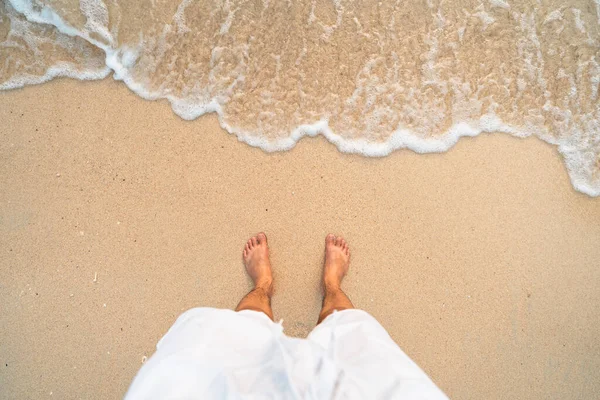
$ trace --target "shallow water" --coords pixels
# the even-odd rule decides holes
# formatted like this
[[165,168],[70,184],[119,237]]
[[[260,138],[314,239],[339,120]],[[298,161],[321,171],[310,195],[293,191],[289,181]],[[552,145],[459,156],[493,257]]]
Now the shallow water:
[[236,1],[84,0],[0,0],[0,90],[38,83],[59,75],[83,79],[102,79],[111,73],[145,99],[169,98],[174,111],[183,118],[193,119],[207,112],[218,111],[223,127],[248,143],[269,151],[289,149],[304,135],[323,134],[341,150],[379,157],[405,146],[419,152],[446,151],[461,137],[487,132],[504,132],[519,136],[534,135],[559,147],[575,188],[590,195],[600,196],[600,0],[540,1],[469,0],[425,1]]

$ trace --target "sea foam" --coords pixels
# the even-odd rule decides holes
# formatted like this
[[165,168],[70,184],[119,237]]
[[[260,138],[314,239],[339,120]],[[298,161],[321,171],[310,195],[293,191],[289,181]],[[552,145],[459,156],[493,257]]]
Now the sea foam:
[[4,66],[0,83],[0,90],[7,90],[45,82],[57,77],[67,77],[85,80],[103,79],[109,75],[112,70],[104,63],[104,53],[98,48],[85,40],[58,32],[56,28],[51,25],[33,23],[13,9],[9,3],[0,3],[0,14],[3,18],[3,25],[10,27],[0,47],[0,53]]
[[341,1],[319,2],[312,1],[248,3],[240,0],[208,1],[185,0],[176,5],[140,0],[134,2],[83,0],[76,6],[66,0],[8,0],[1,10],[7,33],[0,51],[12,63],[0,71],[0,89],[10,89],[64,76],[80,79],[101,79],[111,73],[144,99],[168,99],[175,113],[188,121],[210,112],[218,113],[221,126],[244,142],[271,152],[290,149],[304,136],[323,135],[341,151],[379,158],[404,147],[420,153],[448,151],[462,136],[475,136],[483,132],[501,132],[520,137],[534,136],[559,147],[575,189],[592,196],[600,196],[600,107],[598,99],[600,80],[600,2],[572,0],[555,9],[549,0],[533,5],[526,1],[461,1],[459,11],[453,3],[432,0],[422,3]]

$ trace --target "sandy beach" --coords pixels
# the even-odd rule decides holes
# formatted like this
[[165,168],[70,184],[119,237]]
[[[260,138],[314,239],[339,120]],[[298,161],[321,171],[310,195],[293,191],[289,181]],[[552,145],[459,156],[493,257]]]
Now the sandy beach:
[[588,399],[600,397],[600,200],[574,191],[557,149],[535,138],[519,139],[505,135],[484,135],[460,141],[449,153],[421,155],[405,150],[380,159],[343,154],[321,137],[303,140],[290,152],[267,153],[247,145],[221,129],[214,114],[188,123],[175,115],[165,102],[148,102],[132,94],[125,86],[110,79],[97,82],[58,80],[39,86],[0,93],[0,304],[0,398],[112,399],[122,397],[144,359],[153,353],[156,343],[182,311],[198,306],[233,308],[251,286],[241,264],[241,248],[249,236],[263,230],[269,237],[277,285],[272,307],[290,335],[305,336],[315,324],[320,304],[319,281],[326,233],[345,235],[352,248],[352,262],[344,288],[355,305],[376,316],[402,348],[453,399],[543,398]]

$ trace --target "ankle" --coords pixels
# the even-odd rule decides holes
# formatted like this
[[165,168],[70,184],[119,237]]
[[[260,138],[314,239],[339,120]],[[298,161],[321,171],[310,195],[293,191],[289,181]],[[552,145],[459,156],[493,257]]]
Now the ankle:
[[273,288],[273,279],[271,278],[265,278],[258,280],[255,284],[255,289],[253,290],[258,290],[264,292],[269,298],[272,296]]
[[324,288],[326,293],[335,293],[341,291],[341,282],[340,282],[336,280],[325,279],[323,282]]

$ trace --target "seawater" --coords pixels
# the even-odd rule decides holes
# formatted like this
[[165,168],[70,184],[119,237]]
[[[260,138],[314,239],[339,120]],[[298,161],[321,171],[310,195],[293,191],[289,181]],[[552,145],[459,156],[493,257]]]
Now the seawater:
[[483,132],[502,132],[521,137],[533,135],[559,147],[575,189],[593,196],[600,196],[600,0],[428,0],[422,1],[318,0],[182,0],[0,0],[0,89],[7,90],[44,82],[60,75],[78,79],[103,79],[111,74],[145,99],[168,99],[174,111],[184,119],[194,119],[208,112],[217,112],[222,126],[241,140],[268,151],[289,150],[302,136],[322,134],[342,151],[382,157],[399,148],[408,148],[420,153],[447,151],[461,136],[473,136]]

